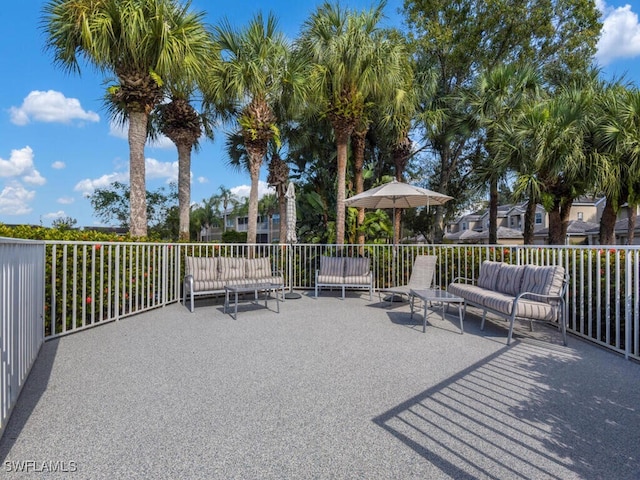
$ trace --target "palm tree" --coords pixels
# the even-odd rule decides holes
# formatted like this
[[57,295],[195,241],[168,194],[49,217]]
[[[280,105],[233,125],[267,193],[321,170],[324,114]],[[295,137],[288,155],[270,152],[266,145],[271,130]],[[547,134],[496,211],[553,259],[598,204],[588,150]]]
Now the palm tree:
[[602,216],[600,228],[600,245],[615,244],[615,224],[618,211],[623,204],[627,203],[629,212],[627,244],[633,244],[636,217],[635,212],[640,199],[640,92],[636,89],[629,88],[618,83],[607,86],[598,99],[599,108],[595,128],[594,141],[601,160],[601,174],[598,179],[598,188],[606,195],[606,204]]
[[592,189],[598,172],[598,165],[594,160],[588,140],[593,115],[593,89],[578,85],[573,85],[561,89],[548,99],[534,103],[529,112],[514,119],[514,136],[520,144],[517,148],[522,152],[528,150],[531,157],[519,156],[531,160],[521,164],[518,174],[527,176],[527,180],[519,179],[523,186],[539,193],[529,198],[530,203],[540,198],[549,214],[549,244],[565,244],[570,210],[574,199]]
[[227,219],[229,208],[234,209],[240,202],[238,198],[231,192],[231,190],[221,185],[219,188],[219,192],[220,192],[217,196],[219,203],[222,207],[223,225],[223,232],[226,232],[227,224]]
[[209,199],[203,199],[201,203],[196,205],[193,209],[190,215],[191,225],[191,232],[194,238],[201,242],[201,233],[203,229],[219,225],[223,222],[218,214],[219,210],[219,199],[216,195],[212,195]]
[[[278,212],[279,208],[278,200],[276,195],[272,193],[264,195],[259,202],[259,212],[261,217],[266,217],[268,221],[268,239],[271,241],[272,224],[273,220],[273,215]],[[279,242],[282,243],[282,238]],[[281,217],[281,224],[283,219]]]
[[191,191],[191,150],[198,150],[200,138],[203,134],[213,140],[213,131],[209,115],[199,113],[193,106],[190,101],[194,93],[195,87],[193,83],[185,79],[180,79],[176,82],[172,82],[167,85],[170,95],[169,102],[160,104],[152,116],[152,122],[158,130],[168,137],[176,145],[178,152],[178,184],[179,236],[180,240],[189,240]]
[[[371,37],[373,55],[372,62],[377,62],[387,67],[379,71],[380,77],[376,80],[381,87],[376,91],[377,97],[372,95],[366,100],[363,115],[359,118],[351,136],[353,159],[355,194],[363,193],[364,189],[364,178],[363,173],[365,157],[366,137],[373,122],[372,118],[379,104],[389,97],[394,97],[398,99],[407,99],[411,96],[406,88],[409,84],[412,73],[408,60],[408,55],[403,46],[397,39],[385,32]],[[363,245],[365,240],[365,235],[362,229],[365,218],[365,208],[358,208],[356,227],[359,231],[356,242]],[[401,218],[396,218],[399,226]],[[402,181],[401,174],[398,180]]]
[[209,54],[209,36],[204,26],[202,13],[189,12],[190,3],[181,4],[174,0],[104,0],[99,2],[91,0],[50,0],[43,8],[44,16],[43,23],[46,36],[46,47],[54,53],[54,62],[69,71],[80,72],[79,61],[81,57],[102,72],[116,75],[116,84],[108,89],[108,102],[119,106],[114,111],[124,111],[129,121],[130,179],[130,234],[135,237],[146,237],[147,229],[144,147],[147,139],[148,115],[163,97],[162,87],[164,78],[178,72],[195,78],[202,67],[201,60]]
[[513,195],[515,201],[527,200],[525,212],[523,234],[523,243],[528,246],[534,243],[535,216],[538,203],[543,202],[543,191],[544,187],[538,175],[539,171],[539,166],[536,160],[535,140],[545,124],[547,113],[542,99],[534,100],[532,99],[521,106],[521,112],[514,118],[510,118],[499,121],[496,125],[496,135],[491,143],[495,156],[493,162],[498,170],[503,171],[510,168],[516,173]]
[[328,118],[332,126],[337,147],[336,244],[344,244],[345,222],[346,175],[348,146],[350,137],[358,125],[362,126],[368,99],[377,95],[381,86],[378,82],[387,66],[381,63],[372,40],[378,31],[378,24],[382,17],[383,2],[373,9],[359,13],[353,12],[325,2],[311,16],[304,24],[299,46],[300,50],[311,63],[310,87],[313,97],[311,103],[319,114]]
[[[405,181],[405,173],[410,159],[415,152],[410,135],[411,130],[418,114],[420,91],[426,92],[435,89],[435,79],[424,75],[416,79],[416,73],[407,55],[400,58],[400,78],[394,82],[395,86],[385,89],[382,97],[378,103],[378,125],[384,137],[384,143],[388,145],[391,155],[395,179],[400,182]],[[401,238],[401,227],[404,210],[400,209],[396,212],[393,238]],[[431,123],[437,123],[440,119],[440,112],[430,110],[422,115],[430,115],[430,119],[424,122]]]
[[479,155],[481,163],[474,168],[478,181],[482,184],[489,183],[489,244],[497,244],[497,218],[499,198],[498,191],[499,181],[503,179],[509,169],[509,165],[496,159],[495,138],[498,134],[498,124],[508,122],[518,114],[524,102],[529,98],[537,97],[541,83],[538,73],[530,66],[520,66],[512,64],[499,66],[478,77],[474,86],[467,95],[463,95],[463,101],[468,103],[470,107],[468,122],[472,130],[483,132],[485,156]]
[[260,169],[270,141],[279,142],[279,130],[274,106],[289,88],[295,96],[300,95],[304,87],[303,78],[289,69],[291,49],[286,39],[277,29],[277,19],[270,13],[265,20],[261,14],[257,14],[249,23],[245,29],[240,31],[233,28],[227,20],[222,21],[215,29],[215,41],[222,54],[223,62],[209,72],[205,94],[206,102],[217,106],[224,114],[226,118],[237,121],[247,158],[251,181],[249,202],[247,243],[255,243],[256,238],[258,207],[258,190]]

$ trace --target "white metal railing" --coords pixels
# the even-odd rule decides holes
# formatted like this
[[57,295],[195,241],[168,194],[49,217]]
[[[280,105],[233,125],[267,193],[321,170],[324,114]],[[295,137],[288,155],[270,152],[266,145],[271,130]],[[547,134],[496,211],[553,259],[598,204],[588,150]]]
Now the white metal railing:
[[63,242],[47,241],[47,267],[45,323],[45,336],[49,338],[80,330],[174,302],[179,299],[181,276],[179,245],[155,243],[135,243]]
[[49,241],[40,242],[0,239],[0,369],[0,434],[44,340],[98,325],[180,300],[185,256],[270,256],[274,268],[283,271],[288,289],[312,289],[321,255],[362,255],[370,257],[375,289],[408,282],[416,254],[432,254],[438,256],[435,283],[444,288],[457,276],[477,278],[482,260],[496,260],[516,264],[563,265],[571,277],[566,300],[568,328],[573,334],[634,359],[640,360],[640,247],[435,245],[360,245],[274,244],[139,243],[111,242],[106,243]]
[[198,243],[182,244],[130,243],[55,242],[47,241],[47,284],[45,336],[50,337],[74,331],[180,300],[185,255],[210,256],[271,256],[273,267],[282,271],[290,289],[312,289],[321,255],[364,255],[370,258],[376,289],[406,282],[410,275],[415,256],[419,254],[437,255],[436,284],[443,288],[456,276],[477,277],[482,260],[499,260],[517,264],[563,265],[571,277],[567,294],[568,326],[572,333],[633,358],[640,359],[640,336],[639,332],[640,292],[639,247],[547,246],[429,245],[347,245],[343,246],[311,244],[259,244],[255,245]]
[[45,254],[43,242],[9,239],[1,238],[0,243],[0,437],[2,436],[12,410],[24,385],[44,341],[43,321]]

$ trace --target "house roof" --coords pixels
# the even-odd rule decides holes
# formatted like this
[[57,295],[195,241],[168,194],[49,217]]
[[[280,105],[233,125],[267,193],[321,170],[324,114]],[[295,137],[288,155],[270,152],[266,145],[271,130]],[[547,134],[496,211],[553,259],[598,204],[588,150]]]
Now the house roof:
[[604,202],[606,199],[606,197],[584,196],[582,196],[573,200],[572,204],[575,205],[597,205]]
[[[599,224],[592,222],[587,222],[580,220],[570,220],[567,229],[567,235],[584,235],[591,232],[595,229],[596,233],[599,229]],[[536,236],[539,235],[546,235],[550,232],[548,227],[544,227],[539,229],[534,232]]]
[[[523,239],[523,232],[519,230],[500,226],[497,230],[497,239]],[[479,231],[474,231],[474,236],[469,238],[478,239],[488,239],[489,235],[489,230]]]

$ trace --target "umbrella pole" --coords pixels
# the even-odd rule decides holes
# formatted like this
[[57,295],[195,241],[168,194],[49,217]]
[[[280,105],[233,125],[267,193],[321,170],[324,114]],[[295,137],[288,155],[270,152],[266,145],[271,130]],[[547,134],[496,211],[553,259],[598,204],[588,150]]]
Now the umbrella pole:
[[302,295],[296,292],[293,292],[293,244],[289,244],[288,249],[288,261],[289,291],[284,296],[285,299],[300,299]]
[[[393,232],[392,259],[392,267],[393,287],[397,287],[397,274],[396,270],[397,250],[397,243],[395,225],[396,210],[394,206],[393,211],[392,219],[393,225]],[[391,302],[402,301],[402,295],[398,296],[394,293],[391,293],[389,297],[385,298],[385,301]]]

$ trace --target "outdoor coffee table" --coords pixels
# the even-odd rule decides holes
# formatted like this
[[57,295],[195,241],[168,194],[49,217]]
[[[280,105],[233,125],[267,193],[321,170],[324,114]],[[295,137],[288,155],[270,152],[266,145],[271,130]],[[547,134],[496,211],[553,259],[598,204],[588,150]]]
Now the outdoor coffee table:
[[416,297],[421,299],[424,305],[423,320],[423,332],[426,332],[427,316],[427,304],[430,302],[440,302],[442,305],[442,319],[445,320],[445,309],[449,304],[456,303],[458,306],[458,311],[461,335],[463,332],[463,311],[464,299],[448,292],[444,290],[434,289],[410,289],[410,296],[411,318],[413,318],[414,310],[414,302]]
[[237,319],[238,298],[239,294],[254,292],[254,304],[258,299],[258,295],[260,292],[264,292],[265,307],[268,309],[268,299],[271,292],[274,292],[277,308],[276,312],[279,313],[279,303],[278,290],[283,290],[283,285],[275,283],[256,283],[252,284],[246,284],[230,286],[225,286],[225,296],[224,313],[227,313],[227,309],[229,308],[230,294],[234,294],[234,311],[233,318]]

